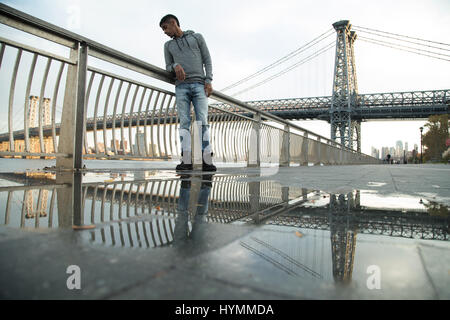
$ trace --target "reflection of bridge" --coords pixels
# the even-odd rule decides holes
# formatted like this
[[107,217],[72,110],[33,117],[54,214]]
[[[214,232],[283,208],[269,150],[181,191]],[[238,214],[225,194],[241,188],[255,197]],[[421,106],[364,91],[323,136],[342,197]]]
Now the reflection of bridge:
[[[347,283],[351,278],[358,233],[410,238],[430,239],[448,241],[449,216],[432,215],[432,211],[418,210],[413,211],[403,210],[393,211],[360,206],[360,192],[337,195],[328,195],[299,188],[285,187],[271,181],[244,181],[248,176],[239,175],[227,176],[188,177],[181,179],[118,181],[89,182],[81,185],[81,216],[75,219],[74,212],[66,209],[65,196],[74,192],[69,184],[44,184],[24,186],[4,187],[0,188],[0,197],[5,198],[6,212],[0,214],[4,216],[5,225],[19,227],[69,227],[77,219],[84,224],[94,224],[99,226],[90,233],[90,241],[102,245],[126,247],[152,248],[172,244],[175,240],[175,231],[180,215],[180,188],[187,188],[194,200],[200,198],[193,196],[203,189],[208,188],[206,221],[216,223],[259,224],[296,227],[297,228],[330,232],[333,269],[332,273],[335,281]],[[36,188],[41,192],[47,191],[48,199],[44,202],[49,213],[27,217],[27,194]],[[267,240],[252,238],[280,259],[293,260]],[[196,222],[196,208],[206,204],[194,201],[190,203],[190,233]],[[310,263],[305,261],[301,264],[313,277],[322,277],[321,273],[313,270]],[[3,179],[18,182],[25,177],[20,175],[2,174]],[[248,243],[243,243],[244,247],[258,254],[257,250]],[[20,205],[14,209],[14,199],[20,199]],[[37,183],[46,180],[43,176],[37,176]],[[325,241],[321,236],[316,241]],[[317,246],[324,247],[324,243]]]
[[[308,206],[308,201],[328,196],[309,191],[301,188],[283,187],[271,181],[253,182],[239,181],[247,176],[235,175],[231,176],[214,176],[209,201],[208,219],[212,222],[231,223],[236,221],[291,226],[310,229],[331,230],[331,225],[336,222],[332,217],[345,216],[344,224],[351,226],[359,233],[376,234],[399,237],[444,240],[448,240],[448,222],[446,218],[423,211],[407,211],[400,209],[376,209],[359,205],[359,192],[339,196],[329,195],[329,202],[320,206]],[[176,215],[176,205],[178,201],[181,179],[128,181],[112,181],[83,184],[83,200],[88,223],[101,223],[136,216],[159,213],[170,216]],[[0,173],[1,178],[17,182],[38,179],[36,184],[31,184],[26,187],[9,187],[10,192],[20,192],[34,190],[45,190],[52,192],[68,187],[64,185],[54,185],[41,174],[34,177],[17,174]],[[104,212],[107,205],[110,210],[110,215],[102,215],[99,221],[95,214],[97,206]],[[86,207],[86,200],[91,204],[91,213]],[[121,214],[122,210],[128,212],[126,216]],[[49,210],[52,206],[45,204]]]

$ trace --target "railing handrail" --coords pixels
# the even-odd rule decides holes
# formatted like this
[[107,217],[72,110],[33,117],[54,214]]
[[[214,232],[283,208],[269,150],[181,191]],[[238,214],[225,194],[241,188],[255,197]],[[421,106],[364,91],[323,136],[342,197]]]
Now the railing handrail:
[[[171,84],[175,83],[174,76],[170,73],[163,69],[101,44],[97,42],[65,29],[52,24],[0,3],[0,23],[2,23],[26,32],[31,33],[44,39],[52,41],[65,46],[69,46],[67,42],[72,42],[72,46],[77,44],[85,44],[89,49],[89,54],[101,59],[106,57],[111,59],[105,59],[112,63],[116,60],[126,67],[139,73],[139,69],[144,70],[150,75],[155,78]],[[308,134],[308,138],[312,136],[319,140],[325,140],[328,144],[353,153],[359,153],[356,151],[330,139],[308,130],[270,113],[251,106],[244,102],[224,94],[218,91],[213,91],[210,98],[229,104],[234,105],[262,116],[267,120],[271,120],[302,132]],[[24,28],[22,24],[31,28]],[[12,20],[12,22],[8,21],[8,18]],[[371,156],[360,153],[362,155],[367,156]],[[34,28],[38,30],[30,30]],[[67,41],[60,41],[62,39]]]

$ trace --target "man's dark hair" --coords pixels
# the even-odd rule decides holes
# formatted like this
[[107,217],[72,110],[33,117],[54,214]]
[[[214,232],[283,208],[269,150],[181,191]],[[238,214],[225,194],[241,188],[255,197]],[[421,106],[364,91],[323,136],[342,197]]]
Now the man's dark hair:
[[174,19],[176,22],[179,28],[180,26],[179,21],[177,17],[171,14],[168,14],[162,18],[159,25],[160,25],[160,28],[162,24],[165,23],[169,22],[169,20]]

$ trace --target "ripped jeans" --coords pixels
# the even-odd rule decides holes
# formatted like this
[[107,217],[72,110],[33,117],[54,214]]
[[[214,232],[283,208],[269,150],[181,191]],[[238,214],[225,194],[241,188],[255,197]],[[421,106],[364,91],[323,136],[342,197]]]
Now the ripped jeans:
[[205,92],[204,84],[200,83],[181,83],[175,87],[177,111],[180,122],[180,135],[181,151],[191,151],[191,142],[190,129],[191,125],[190,106],[192,101],[197,122],[201,122],[202,134],[201,138],[202,140],[202,153],[211,152],[210,143],[208,117],[208,99]]

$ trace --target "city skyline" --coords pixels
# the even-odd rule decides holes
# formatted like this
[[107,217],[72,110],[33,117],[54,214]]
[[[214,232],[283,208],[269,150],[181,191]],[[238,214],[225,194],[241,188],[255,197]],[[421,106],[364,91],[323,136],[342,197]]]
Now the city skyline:
[[385,159],[388,154],[392,156],[390,157],[401,158],[406,157],[407,159],[413,156],[413,151],[420,154],[419,150],[420,146],[416,144],[413,145],[413,148],[410,150],[408,142],[400,141],[402,140],[397,140],[395,146],[384,146],[379,149],[371,145],[371,153],[370,155],[379,159]]

